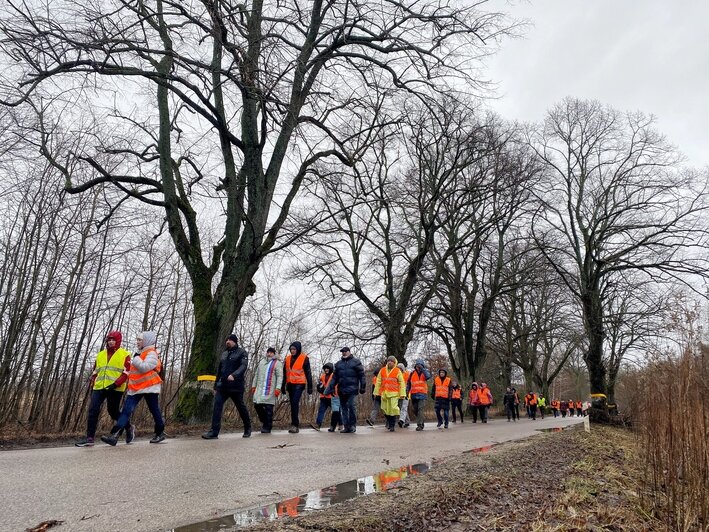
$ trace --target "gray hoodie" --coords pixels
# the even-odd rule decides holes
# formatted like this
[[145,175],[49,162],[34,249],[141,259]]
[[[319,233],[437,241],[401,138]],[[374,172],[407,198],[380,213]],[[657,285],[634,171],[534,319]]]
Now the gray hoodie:
[[[141,374],[157,368],[159,360],[158,352],[155,345],[157,334],[153,331],[142,331],[144,346],[142,352],[137,352],[133,354],[129,374]],[[129,385],[127,393],[129,395],[153,393],[161,393],[161,383],[139,390],[131,390]],[[140,358],[141,353],[148,351],[145,359]]]

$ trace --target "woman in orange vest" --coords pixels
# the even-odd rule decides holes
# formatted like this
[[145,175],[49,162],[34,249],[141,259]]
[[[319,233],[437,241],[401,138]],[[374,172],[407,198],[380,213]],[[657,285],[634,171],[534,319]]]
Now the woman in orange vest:
[[436,427],[440,429],[443,424],[447,430],[449,422],[449,417],[450,401],[452,394],[451,378],[447,376],[447,369],[439,369],[438,376],[434,379],[431,394],[435,401],[435,411],[438,423]]
[[390,431],[394,433],[397,419],[400,414],[400,410],[398,404],[399,400],[406,397],[406,386],[404,380],[402,371],[397,367],[397,359],[393,356],[389,356],[385,367],[381,369],[377,377],[374,394],[381,398],[381,406],[386,418],[386,428]]
[[480,403],[479,398],[479,388],[477,383],[473,382],[471,385],[471,388],[468,395],[468,404],[469,410],[472,415],[473,419],[472,423],[477,423],[479,407]]
[[339,408],[336,411],[333,404],[333,399],[336,395],[336,391],[328,395],[323,394],[333,378],[333,371],[334,367],[332,363],[327,363],[323,365],[323,372],[320,376],[319,381],[317,385],[317,389],[320,394],[320,401],[315,425],[311,423],[312,428],[319,431],[322,425],[327,410],[331,408],[331,426],[328,432],[334,432],[339,422],[340,415]]
[[407,392],[411,399],[414,416],[416,416],[417,426],[416,431],[424,431],[424,409],[428,394],[427,380],[432,376],[429,371],[425,366],[425,361],[422,359],[417,359],[414,366],[414,370],[410,373],[407,383]]
[[554,418],[558,417],[558,413],[560,405],[559,400],[555,399],[551,401],[551,408],[553,415]]
[[281,389],[282,393],[287,393],[290,401],[291,419],[291,426],[288,433],[299,433],[299,405],[303,392],[307,389],[308,395],[311,395],[313,390],[310,363],[308,355],[302,352],[302,346],[299,341],[295,341],[289,345],[289,354],[285,357],[284,364],[284,375],[283,384]]
[[569,412],[569,416],[572,417],[574,416],[575,406],[575,401],[573,400],[569,400],[568,402]]
[[487,384],[483,382],[480,386],[479,395],[478,393],[480,405],[479,410],[480,408],[481,423],[487,423],[488,417],[488,412],[490,407],[493,403],[493,398],[491,390],[488,388]]
[[576,408],[577,416],[579,417],[583,417],[583,403],[579,400],[580,401],[576,401]]
[[452,422],[456,424],[456,409],[460,414],[460,420],[462,424],[464,422],[463,418],[462,403],[462,390],[460,386],[457,381],[452,381],[452,392],[451,396],[452,410]]
[[526,408],[527,406],[528,417],[532,419],[532,420],[536,420],[537,402],[537,396],[532,391],[528,391],[524,399]]
[[101,437],[102,441],[114,447],[117,443],[117,438],[121,430],[126,429],[130,423],[130,418],[140,400],[144,398],[153,417],[155,434],[149,443],[159,443],[165,440],[164,425],[159,403],[159,395],[161,391],[162,380],[160,376],[162,365],[156,349],[156,333],[152,331],[144,331],[138,335],[136,345],[139,351],[133,354],[128,379],[127,395],[121,415],[112,429],[110,435]]

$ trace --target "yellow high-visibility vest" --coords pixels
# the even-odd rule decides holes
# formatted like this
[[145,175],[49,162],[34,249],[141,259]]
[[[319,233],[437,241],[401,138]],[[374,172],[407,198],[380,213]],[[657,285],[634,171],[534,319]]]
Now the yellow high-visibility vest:
[[[118,348],[111,357],[109,361],[108,357],[107,350],[103,350],[98,353],[96,361],[96,370],[97,372],[93,388],[95,390],[100,390],[105,388],[109,385],[117,380],[125,370],[125,359],[131,355],[128,351],[122,348]],[[117,387],[115,391],[126,391],[127,382],[124,382],[121,386]]]

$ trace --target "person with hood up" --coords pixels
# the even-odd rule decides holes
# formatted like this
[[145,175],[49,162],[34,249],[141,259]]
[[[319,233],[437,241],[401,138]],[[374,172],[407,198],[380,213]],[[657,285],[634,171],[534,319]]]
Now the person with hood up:
[[164,432],[164,423],[159,404],[159,395],[161,391],[162,379],[160,375],[162,366],[156,346],[157,333],[153,331],[144,331],[136,337],[136,344],[138,351],[133,354],[128,375],[127,396],[120,416],[113,428],[110,435],[101,437],[102,441],[112,446],[116,446],[119,432],[128,428],[130,423],[130,419],[141,399],[145,399],[150,412],[154,420],[154,437],[150,439],[150,443],[160,443],[166,439]]
[[[436,427],[440,429],[445,422],[444,428],[448,430],[449,420],[450,401],[452,394],[451,379],[447,375],[447,370],[443,369],[439,369],[438,374],[433,383],[431,394],[435,401],[435,411],[438,423]],[[443,417],[441,414],[443,411]]]
[[324,391],[324,395],[330,395],[336,392],[339,399],[341,416],[344,427],[340,432],[343,433],[356,433],[356,408],[355,401],[357,394],[364,394],[366,390],[365,371],[361,361],[353,356],[349,347],[343,347],[340,351],[342,355],[341,360],[335,364],[332,378]]
[[301,342],[295,341],[289,345],[289,353],[285,358],[283,369],[284,369],[284,376],[281,391],[288,394],[290,402],[291,418],[291,426],[288,433],[299,433],[299,406],[302,394],[306,389],[309,396],[313,391],[312,378],[309,358],[307,354],[303,352]]
[[[121,347],[122,335],[120,331],[112,331],[107,334],[105,341],[105,349],[101,350],[97,355],[90,381],[92,390],[87,422],[87,430],[86,437],[74,444],[78,447],[89,447],[94,445],[94,440],[103,402],[106,401],[108,413],[115,424],[120,415],[120,403],[127,386],[128,374],[130,369],[131,355],[127,350]],[[135,425],[130,425],[126,431],[126,443],[131,443],[135,435]]]
[[409,375],[407,382],[407,392],[412,403],[414,415],[416,417],[417,425],[416,431],[420,431],[424,430],[424,411],[425,405],[428,395],[428,389],[427,380],[431,378],[429,370],[425,367],[425,363],[423,359],[416,359],[414,369]]
[[274,407],[281,392],[280,387],[283,377],[283,370],[282,365],[277,356],[276,349],[272,347],[268,347],[266,351],[266,356],[259,362],[252,378],[251,391],[253,397],[254,407],[262,426],[260,432],[266,434],[271,433],[273,421],[273,415]]
[[387,430],[394,432],[396,426],[397,418],[400,414],[399,400],[406,398],[406,385],[403,377],[403,373],[397,365],[397,359],[393,356],[388,356],[386,366],[381,369],[377,377],[374,391],[374,395],[380,397],[381,404],[381,408],[385,415]]
[[479,408],[481,420],[482,423],[487,423],[488,419],[488,414],[490,406],[494,403],[491,391],[485,382],[482,382],[480,386],[479,393]]
[[315,423],[311,423],[311,427],[318,431],[320,431],[327,410],[331,409],[331,420],[329,432],[334,432],[335,428],[339,422],[340,415],[339,408],[335,411],[336,405],[333,405],[333,399],[335,399],[337,394],[336,388],[332,394],[327,395],[323,394],[325,390],[334,376],[334,367],[332,363],[325,363],[322,368],[323,372],[316,387],[317,390],[320,394],[320,401],[317,415]]
[[468,404],[469,410],[472,415],[473,419],[472,423],[477,423],[479,407],[480,405],[479,388],[477,383],[473,382],[471,385],[471,388],[468,395]]
[[456,424],[456,408],[460,414],[460,420],[462,424],[464,421],[462,407],[462,391],[461,387],[455,379],[452,383],[452,393],[451,397],[452,413],[452,422]]
[[238,345],[238,339],[236,334],[230,334],[225,341],[226,350],[221,353],[214,388],[214,403],[211,429],[202,435],[202,439],[217,439],[220,432],[223,409],[227,401],[231,399],[235,405],[244,426],[243,438],[251,437],[251,418],[244,401],[245,383],[245,378],[248,365],[248,353]]

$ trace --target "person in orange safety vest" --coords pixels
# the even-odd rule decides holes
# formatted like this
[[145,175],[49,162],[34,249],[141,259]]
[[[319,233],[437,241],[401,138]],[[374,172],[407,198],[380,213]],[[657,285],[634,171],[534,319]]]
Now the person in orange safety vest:
[[435,411],[438,423],[437,428],[443,427],[448,430],[449,420],[450,401],[452,394],[451,378],[447,374],[447,370],[440,369],[437,376],[434,381],[431,392],[431,396],[435,401]]
[[464,423],[463,413],[462,408],[462,391],[461,387],[458,382],[454,380],[452,383],[451,406],[452,406],[452,422],[455,423],[457,422],[456,413],[456,409],[460,414],[460,422]]
[[291,425],[288,431],[290,433],[298,433],[300,424],[299,421],[299,408],[300,402],[303,392],[307,390],[307,394],[311,395],[313,391],[312,377],[310,363],[308,355],[302,351],[302,346],[300,341],[293,341],[289,347],[289,354],[285,356],[284,365],[284,377],[281,389],[282,393],[287,393],[290,402],[291,420]]

